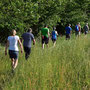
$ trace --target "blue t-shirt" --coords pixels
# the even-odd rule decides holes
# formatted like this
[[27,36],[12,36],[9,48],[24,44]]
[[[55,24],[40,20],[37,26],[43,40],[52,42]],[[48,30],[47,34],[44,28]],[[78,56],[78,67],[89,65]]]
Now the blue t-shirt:
[[70,31],[73,29],[69,26],[68,26],[64,29],[66,30],[66,34],[70,34]]
[[23,46],[27,47],[31,47],[31,43],[34,38],[34,35],[32,33],[28,32],[27,32],[23,34],[22,37],[24,41],[23,44]]
[[55,31],[52,31],[52,39],[57,39],[57,35]]
[[75,31],[79,31],[79,26],[77,24],[75,27]]

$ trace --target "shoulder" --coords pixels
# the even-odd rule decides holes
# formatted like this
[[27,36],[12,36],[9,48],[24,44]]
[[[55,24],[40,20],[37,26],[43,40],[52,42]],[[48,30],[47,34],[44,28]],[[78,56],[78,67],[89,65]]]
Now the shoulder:
[[34,37],[34,36],[31,32],[30,35]]
[[11,36],[8,36],[9,39]]
[[22,36],[23,36],[27,33],[23,33]]
[[15,38],[19,39],[19,36],[16,35]]
[[57,31],[54,32],[57,34]]
[[68,27],[65,27],[66,31]]
[[47,29],[48,32],[49,30],[49,28],[45,28]]
[[77,27],[77,26],[78,25],[74,26]]
[[11,37],[12,36],[8,36],[8,41]]
[[65,28],[67,28],[66,26]]

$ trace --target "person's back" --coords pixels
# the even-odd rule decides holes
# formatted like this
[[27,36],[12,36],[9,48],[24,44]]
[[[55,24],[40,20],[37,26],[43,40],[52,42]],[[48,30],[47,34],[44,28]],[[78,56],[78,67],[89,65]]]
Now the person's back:
[[27,32],[22,35],[23,41],[24,39],[23,43],[25,55],[25,59],[27,60],[28,59],[31,52],[31,46],[32,40],[34,45],[35,43],[34,35],[31,33],[32,31],[31,27],[30,29],[29,27],[28,32]]
[[66,34],[70,34],[71,29],[72,28],[68,26],[64,29],[66,30]]
[[46,28],[42,28],[41,30],[41,34],[44,36],[48,37],[48,30],[50,29]]
[[22,37],[24,41],[23,44],[23,46],[30,47],[31,47],[31,43],[34,38],[33,34],[29,32],[27,32],[23,34]]
[[75,27],[75,31],[79,31],[79,28],[77,24]]
[[89,31],[89,27],[87,22],[86,25],[84,26],[84,30],[85,36]]
[[84,27],[84,31],[88,31],[88,26],[86,24]]
[[8,51],[10,59],[11,57],[12,69],[12,73],[14,71],[17,66],[18,62],[18,53],[19,55],[18,42],[19,44],[21,49],[21,53],[23,53],[23,48],[21,42],[19,38],[20,37],[16,35],[16,30],[12,30],[11,36],[8,37],[7,42],[5,49],[5,55],[7,55],[7,50],[9,46],[9,51]]
[[69,39],[70,39],[70,35],[72,30],[71,25],[72,24],[68,24],[68,25],[69,26],[65,27],[66,35],[66,40]]
[[52,33],[51,32],[52,38],[53,45],[55,48],[57,37],[58,34],[57,31],[54,30],[56,29],[54,26]]
[[52,33],[52,39],[57,39],[57,34],[55,30],[53,30]]
[[42,41],[42,47],[44,50],[44,44],[46,44],[48,48],[49,38],[49,30],[47,25],[45,25],[45,27],[41,29],[41,33]]
[[19,38],[16,34],[15,36],[10,36],[8,37],[9,45],[9,50],[13,50],[18,51],[18,42]]
[[64,29],[66,30],[66,34],[70,34],[70,29],[71,28],[67,27]]

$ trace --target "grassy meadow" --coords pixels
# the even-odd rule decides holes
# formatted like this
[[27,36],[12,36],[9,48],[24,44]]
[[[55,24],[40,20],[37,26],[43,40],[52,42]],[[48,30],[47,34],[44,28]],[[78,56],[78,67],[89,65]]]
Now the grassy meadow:
[[32,47],[32,51],[30,57],[28,61],[26,61],[24,57],[24,52],[23,55],[19,54],[19,62],[14,74],[12,73],[11,72],[11,62],[9,58],[9,56],[5,56],[4,53],[4,47],[2,46],[0,46],[0,90],[90,90],[90,34],[87,35],[89,36],[86,36],[82,35],[81,37],[77,38],[74,36],[72,36],[71,40],[65,40],[65,37],[58,37],[57,43],[55,48],[53,48],[53,44],[51,40],[48,48],[45,47],[44,51],[41,47],[41,43],[37,42],[39,41],[37,39],[36,45]]

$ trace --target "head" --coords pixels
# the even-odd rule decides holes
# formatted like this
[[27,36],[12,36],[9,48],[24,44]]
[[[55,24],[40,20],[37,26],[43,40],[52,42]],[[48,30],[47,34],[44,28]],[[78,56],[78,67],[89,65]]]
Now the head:
[[13,29],[11,33],[12,33],[13,36],[17,35],[16,34],[16,30]]
[[53,27],[53,30],[56,30],[56,27]]
[[69,24],[67,25],[71,27],[71,24]]
[[88,23],[85,24],[88,25]]
[[46,25],[43,27],[48,28],[48,26]]
[[80,21],[79,23],[76,25],[80,25]]
[[30,28],[29,27],[28,32],[32,32],[32,29]]

